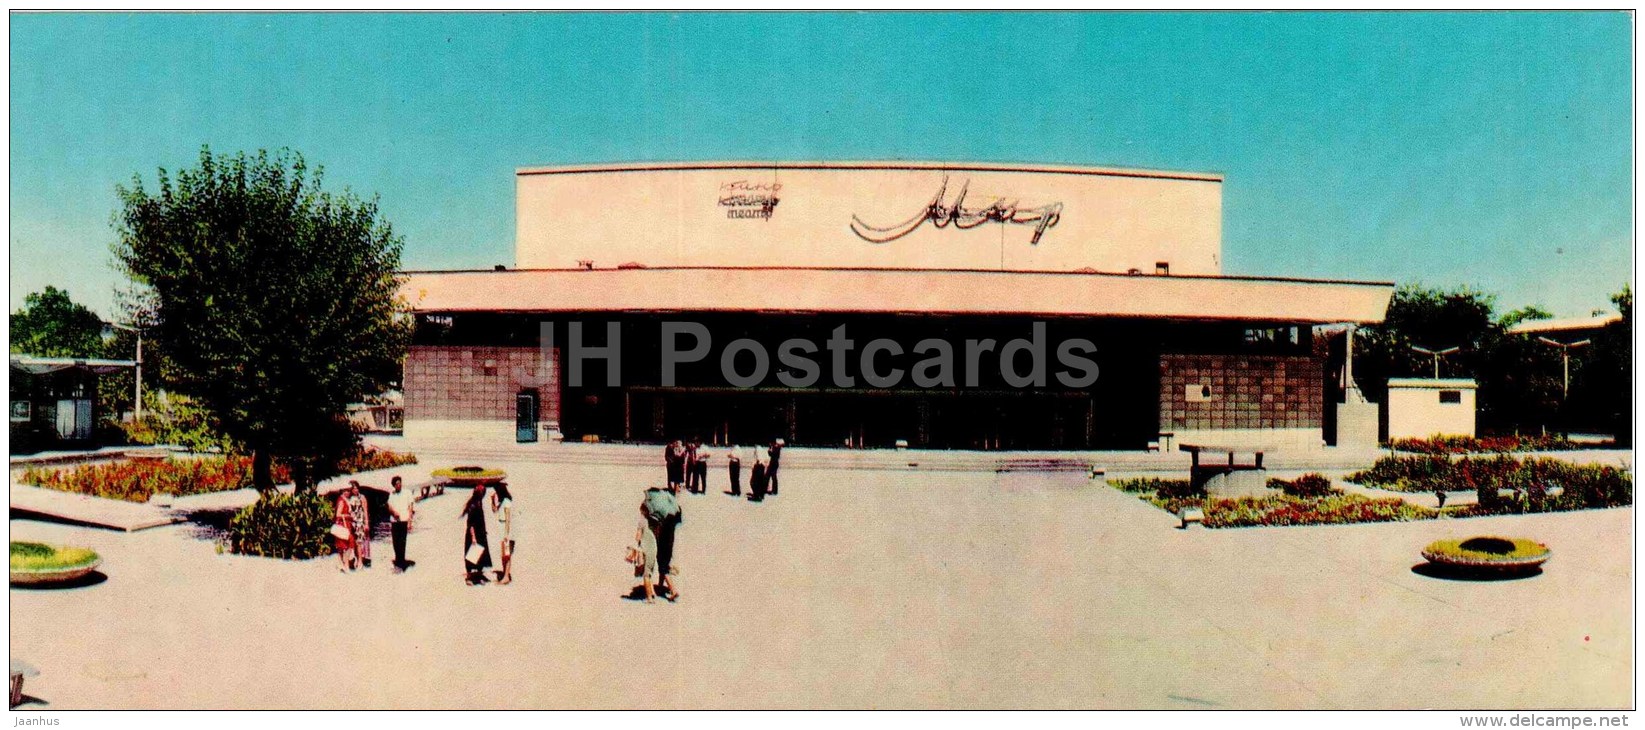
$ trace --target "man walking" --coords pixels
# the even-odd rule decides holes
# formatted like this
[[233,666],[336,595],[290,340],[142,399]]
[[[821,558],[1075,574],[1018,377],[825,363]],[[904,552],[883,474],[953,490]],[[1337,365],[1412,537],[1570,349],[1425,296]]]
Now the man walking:
[[691,477],[695,483],[695,491],[700,494],[706,494],[707,488],[706,484],[711,452],[708,447],[700,443],[696,446],[693,472]]
[[776,438],[769,449],[769,464],[767,468],[766,475],[769,482],[768,493],[773,496],[778,495],[778,473],[780,465],[781,453],[786,441],[781,438]]
[[698,453],[701,446],[700,439],[693,437],[685,446],[684,470],[685,484],[685,490],[690,493],[697,493],[698,484],[696,480],[699,462]]
[[741,496],[741,459],[736,446],[732,444],[726,451],[730,489],[727,493],[733,496]]
[[406,559],[406,546],[408,533],[415,512],[415,497],[403,488],[402,477],[396,476],[391,479],[391,490],[386,504],[390,515],[392,541],[394,553],[393,567],[396,572],[402,572],[415,563]]

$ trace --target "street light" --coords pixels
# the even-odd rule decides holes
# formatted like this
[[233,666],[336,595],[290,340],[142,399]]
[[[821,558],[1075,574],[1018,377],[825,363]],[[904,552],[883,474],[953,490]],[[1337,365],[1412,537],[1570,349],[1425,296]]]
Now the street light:
[[1591,340],[1582,340],[1570,343],[1565,343],[1541,336],[1536,337],[1542,343],[1561,349],[1563,371],[1562,390],[1562,400],[1568,397],[1570,350],[1591,344]]
[[1439,362],[1441,357],[1458,352],[1461,347],[1455,346],[1439,350],[1433,350],[1414,345],[1410,345],[1410,349],[1419,353],[1430,355],[1433,359],[1434,379],[1439,380]]
[[137,335],[136,347],[134,382],[135,381],[134,419],[140,422],[142,414],[142,387],[141,383],[142,367],[142,330],[137,327],[110,322],[103,322],[105,327],[133,332]]

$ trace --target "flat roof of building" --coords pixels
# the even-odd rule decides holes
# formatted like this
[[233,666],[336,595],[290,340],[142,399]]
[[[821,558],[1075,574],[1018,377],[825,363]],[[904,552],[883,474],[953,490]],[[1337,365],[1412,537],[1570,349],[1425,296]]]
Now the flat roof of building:
[[550,166],[530,166],[517,168],[516,175],[565,174],[621,172],[647,172],[681,170],[748,169],[866,170],[928,170],[1043,173],[1223,182],[1222,173],[1161,170],[1102,166],[1079,166],[1033,163],[952,162],[891,160],[863,161],[674,161],[632,162]]
[[1583,317],[1531,320],[1523,321],[1509,327],[1507,331],[1514,334],[1546,333],[1597,330],[1622,319],[1621,314],[1614,314]]
[[668,268],[556,269],[403,272],[402,295],[417,312],[666,312],[715,311],[803,313],[816,312],[1136,318],[1309,323],[1382,322],[1393,291],[1393,283],[1225,276],[1180,276],[1083,272],[1029,272],[984,270],[674,267]]
[[1423,378],[1390,378],[1387,382],[1387,386],[1391,388],[1466,389],[1477,389],[1477,382],[1472,379],[1447,378],[1443,379]]
[[41,374],[74,368],[82,368],[101,374],[116,371],[123,368],[135,368],[136,364],[135,360],[123,360],[88,358],[58,357],[44,357],[21,354],[13,354],[9,357],[10,367],[34,374]]

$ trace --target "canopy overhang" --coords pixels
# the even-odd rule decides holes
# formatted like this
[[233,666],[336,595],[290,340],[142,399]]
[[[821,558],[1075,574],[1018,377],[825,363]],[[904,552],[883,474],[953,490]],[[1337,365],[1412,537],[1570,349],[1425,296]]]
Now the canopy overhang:
[[132,360],[119,360],[84,358],[65,358],[39,357],[24,355],[10,355],[10,367],[15,370],[37,375],[79,368],[101,375],[115,372],[128,368],[135,368],[136,362]]
[[677,312],[888,313],[947,315],[1000,315],[1253,321],[1309,324],[1382,322],[1393,292],[1393,283],[1223,276],[1183,276],[1072,272],[1032,272],[968,270],[679,267],[669,268],[563,269],[404,272],[401,292],[413,311],[424,313],[502,312],[531,313]]

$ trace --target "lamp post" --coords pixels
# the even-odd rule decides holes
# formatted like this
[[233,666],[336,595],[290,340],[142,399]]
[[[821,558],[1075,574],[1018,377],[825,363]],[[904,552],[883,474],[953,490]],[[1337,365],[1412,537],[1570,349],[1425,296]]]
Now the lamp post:
[[1434,350],[1414,345],[1410,345],[1410,349],[1416,352],[1431,356],[1433,360],[1434,377],[1435,381],[1439,379],[1439,362],[1441,357],[1458,352],[1461,347],[1455,346],[1439,350]]
[[1562,380],[1562,400],[1568,397],[1570,350],[1591,344],[1591,340],[1587,339],[1569,343],[1564,343],[1546,337],[1538,336],[1538,341],[1557,348],[1561,350],[1563,375]]
[[110,322],[104,322],[105,326],[135,333],[137,338],[136,345],[135,368],[134,379],[135,383],[134,392],[134,419],[140,422],[142,414],[142,386],[141,382],[142,370],[142,355],[143,351],[142,330],[137,327]]

